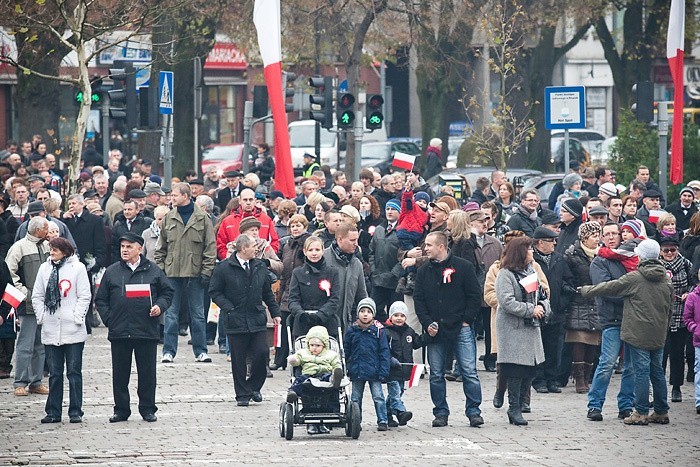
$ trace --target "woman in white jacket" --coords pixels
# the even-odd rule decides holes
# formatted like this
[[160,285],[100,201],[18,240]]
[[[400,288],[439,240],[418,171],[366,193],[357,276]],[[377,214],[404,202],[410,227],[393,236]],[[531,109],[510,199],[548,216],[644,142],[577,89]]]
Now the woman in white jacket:
[[38,325],[42,325],[41,338],[46,350],[46,359],[49,370],[49,393],[45,407],[46,415],[40,423],[60,423],[62,414],[64,361],[69,385],[69,415],[71,423],[82,423],[82,354],[87,335],[85,318],[91,298],[90,284],[85,267],[75,254],[75,249],[69,241],[61,237],[52,239],[49,243],[50,257],[39,269],[32,293],[32,301]]

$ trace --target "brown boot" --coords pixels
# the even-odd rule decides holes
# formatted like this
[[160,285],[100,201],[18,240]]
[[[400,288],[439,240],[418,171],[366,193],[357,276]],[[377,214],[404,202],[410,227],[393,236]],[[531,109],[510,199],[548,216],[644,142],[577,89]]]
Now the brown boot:
[[586,392],[588,392],[590,388],[589,382],[591,381],[591,376],[593,369],[593,364],[591,363],[585,363],[584,370],[584,380]]
[[584,378],[584,374],[586,363],[582,362],[574,362],[572,365],[572,371],[575,381],[576,393],[583,394],[588,392]]

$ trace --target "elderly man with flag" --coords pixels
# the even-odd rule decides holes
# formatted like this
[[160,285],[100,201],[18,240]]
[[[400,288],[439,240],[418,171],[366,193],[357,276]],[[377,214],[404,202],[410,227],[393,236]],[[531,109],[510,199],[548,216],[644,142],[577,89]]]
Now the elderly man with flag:
[[157,265],[141,254],[144,241],[142,237],[132,232],[128,232],[120,237],[120,251],[121,259],[106,269],[96,294],[95,303],[102,320],[108,328],[108,338],[111,344],[113,393],[115,403],[113,416],[108,420],[112,423],[126,421],[131,413],[128,387],[131,370],[132,354],[135,356],[138,378],[137,392],[139,400],[138,409],[143,419],[148,422],[155,422],[157,408],[155,403],[157,348],[159,336],[159,316],[170,306],[175,291],[164,273]]

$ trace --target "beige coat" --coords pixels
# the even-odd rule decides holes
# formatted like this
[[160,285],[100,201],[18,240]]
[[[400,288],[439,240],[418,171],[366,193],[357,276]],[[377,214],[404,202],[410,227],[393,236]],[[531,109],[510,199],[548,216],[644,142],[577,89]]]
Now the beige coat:
[[[496,326],[496,315],[498,304],[495,285],[498,274],[500,270],[500,260],[496,260],[492,265],[487,272],[484,287],[484,300],[487,305],[491,307],[491,345],[492,353],[498,353]],[[538,280],[548,296],[550,292],[548,281],[540,265],[533,261],[533,266],[538,276]]]

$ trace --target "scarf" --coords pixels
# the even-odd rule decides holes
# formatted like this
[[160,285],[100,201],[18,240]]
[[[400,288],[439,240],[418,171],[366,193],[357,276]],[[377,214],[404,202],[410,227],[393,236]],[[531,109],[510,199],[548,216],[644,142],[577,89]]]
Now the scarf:
[[536,220],[538,216],[537,210],[536,209],[531,212],[530,212],[521,205],[519,205],[517,209],[518,213],[519,212],[525,217],[532,221]]
[[53,315],[60,306],[61,298],[61,294],[59,286],[59,270],[63,265],[67,258],[65,257],[57,262],[51,260],[52,269],[48,281],[45,294],[45,305],[49,313]]
[[537,305],[539,297],[544,298],[545,294],[543,289],[541,285],[538,285],[538,290],[530,293],[526,292],[522,285],[520,283],[521,280],[535,273],[534,268],[531,263],[522,271],[511,271],[515,276],[516,280],[518,281],[521,292],[524,298],[524,302],[534,304],[532,305]]
[[332,249],[339,258],[344,262],[346,266],[350,263],[354,255],[353,253],[346,253],[342,251],[338,245],[336,240],[333,240],[331,247]]
[[691,286],[688,280],[692,269],[692,264],[679,253],[676,258],[669,262],[661,259],[661,261],[667,271],[670,272],[672,285],[674,290],[674,299],[672,305],[672,315],[669,328],[673,333],[683,326],[682,321],[682,316],[684,309],[684,303],[681,299],[682,295],[690,291]]
[[592,260],[596,255],[596,249],[592,249],[588,248],[582,243],[580,243],[581,248],[584,253],[588,258],[590,260]]
[[155,238],[159,238],[160,234],[160,227],[158,226],[156,221],[154,220],[151,224],[149,228],[150,228],[152,235]]
[[432,152],[436,154],[438,158],[441,158],[441,149],[437,147],[433,146],[428,146],[428,148],[426,150],[426,154]]
[[542,253],[536,248],[535,248],[533,252],[533,255],[535,259],[539,259],[543,262],[549,267],[552,254],[548,254],[546,255]]

